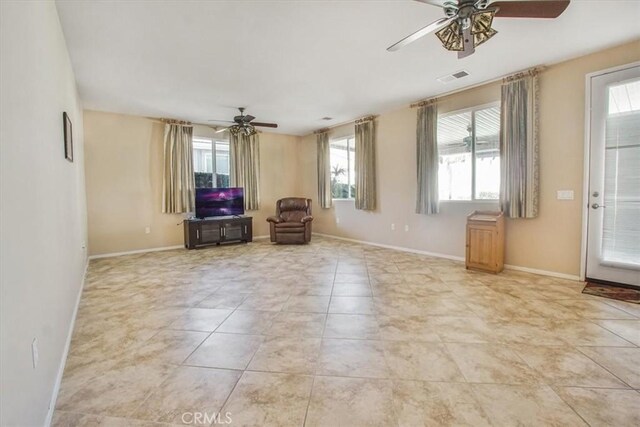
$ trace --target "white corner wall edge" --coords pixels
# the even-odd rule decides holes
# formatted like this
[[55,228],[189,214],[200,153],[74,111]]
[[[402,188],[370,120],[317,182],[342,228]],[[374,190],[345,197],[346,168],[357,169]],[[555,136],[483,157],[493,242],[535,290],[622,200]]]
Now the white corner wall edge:
[[62,380],[70,347],[78,311],[86,280],[89,263],[89,258],[87,258],[80,288],[78,292],[70,324],[66,341],[55,382],[49,407],[45,421],[45,426],[48,427],[51,425]]
[[[319,236],[368,245],[407,252],[420,254],[434,257],[447,259],[464,262],[466,258],[452,255],[430,252],[409,248],[378,243],[348,238],[327,234],[314,232],[313,234]],[[536,269],[525,267],[505,264],[505,268],[511,270],[520,271],[545,276],[577,281],[581,281],[580,276],[556,272]]]
[[[170,250],[180,249],[184,248],[184,245],[175,245],[173,246],[159,247],[142,249],[129,251],[118,252],[102,254],[93,255],[89,256],[89,260],[122,256],[129,255]],[[259,236],[254,236],[252,240],[261,240],[270,238],[270,235],[263,235]]]

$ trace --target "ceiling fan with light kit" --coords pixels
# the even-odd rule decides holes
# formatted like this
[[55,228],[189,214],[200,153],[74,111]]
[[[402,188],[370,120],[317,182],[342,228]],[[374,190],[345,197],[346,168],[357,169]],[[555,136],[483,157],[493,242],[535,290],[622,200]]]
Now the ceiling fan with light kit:
[[232,121],[224,120],[208,120],[211,122],[222,122],[233,123],[235,124],[216,130],[216,133],[220,133],[225,131],[229,131],[235,135],[239,134],[250,135],[257,133],[255,127],[259,127],[278,128],[277,124],[273,123],[255,122],[255,117],[251,115],[244,115],[245,107],[239,107],[240,115],[234,117]]
[[476,47],[493,37],[497,32],[492,26],[493,18],[556,18],[562,14],[569,4],[571,0],[413,0],[426,4],[442,8],[445,16],[415,32],[389,47],[387,51],[395,51],[425,36],[433,31],[447,50],[458,52],[458,59],[464,58],[474,53]]

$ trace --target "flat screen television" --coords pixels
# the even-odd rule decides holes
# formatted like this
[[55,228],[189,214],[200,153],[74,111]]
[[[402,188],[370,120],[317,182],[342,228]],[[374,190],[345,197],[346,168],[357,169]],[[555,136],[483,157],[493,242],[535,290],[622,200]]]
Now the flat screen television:
[[201,218],[223,216],[240,215],[244,215],[244,203],[243,188],[197,188],[195,197],[196,217]]

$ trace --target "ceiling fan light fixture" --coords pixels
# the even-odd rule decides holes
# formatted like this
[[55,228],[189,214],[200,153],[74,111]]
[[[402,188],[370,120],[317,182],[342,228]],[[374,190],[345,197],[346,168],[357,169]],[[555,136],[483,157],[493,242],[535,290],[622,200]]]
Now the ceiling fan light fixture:
[[250,136],[257,133],[255,127],[251,126],[247,126],[233,125],[227,129],[229,132],[235,136],[240,135],[238,134],[243,134],[247,136]]
[[450,51],[462,51],[464,48],[460,25],[457,20],[452,22],[452,23],[440,30],[436,32],[436,36],[440,39],[444,48]]
[[[496,10],[485,10],[473,14],[470,19],[470,28],[473,39],[473,47],[475,48],[488,40],[498,32],[491,27]],[[442,43],[444,48],[450,51],[464,51],[464,21],[457,20],[435,33]]]
[[471,17],[471,23],[472,27],[471,30],[472,34],[483,32],[491,29],[494,16],[495,16],[496,10],[486,10],[474,13]]
[[487,10],[480,12],[478,12],[472,15],[472,22],[471,31],[473,38],[474,48],[485,42],[495,35],[498,32],[492,28],[492,24],[496,11],[497,10]]
[[497,34],[497,31],[493,29],[489,29],[488,31],[480,33],[473,34],[474,42],[474,47],[476,47],[480,45],[488,40],[496,34]]

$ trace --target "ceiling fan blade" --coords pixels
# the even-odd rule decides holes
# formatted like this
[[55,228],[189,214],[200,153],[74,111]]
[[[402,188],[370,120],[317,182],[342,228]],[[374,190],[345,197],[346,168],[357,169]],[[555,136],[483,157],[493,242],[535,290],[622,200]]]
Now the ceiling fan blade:
[[495,16],[499,18],[556,18],[562,14],[569,5],[570,0],[534,0],[530,1],[496,1],[491,3],[490,7],[496,7],[499,9]]
[[443,5],[446,0],[414,0],[414,1],[422,3],[427,4],[438,7],[443,7]]
[[211,120],[206,120],[209,122],[221,122],[230,123],[234,123],[233,121],[225,120],[217,120],[213,119]]
[[445,17],[439,19],[428,25],[408,36],[398,42],[387,48],[387,51],[395,51],[425,36],[430,33],[435,31],[451,22],[456,17],[449,18]]
[[229,129],[228,127],[224,127],[226,128],[219,129],[215,131],[216,134],[221,133]]
[[250,125],[262,127],[277,128],[278,126],[277,124],[273,123],[268,123],[254,122]]
[[245,124],[246,122],[250,122],[255,119],[255,117],[251,115],[246,115],[245,114],[244,119]]

